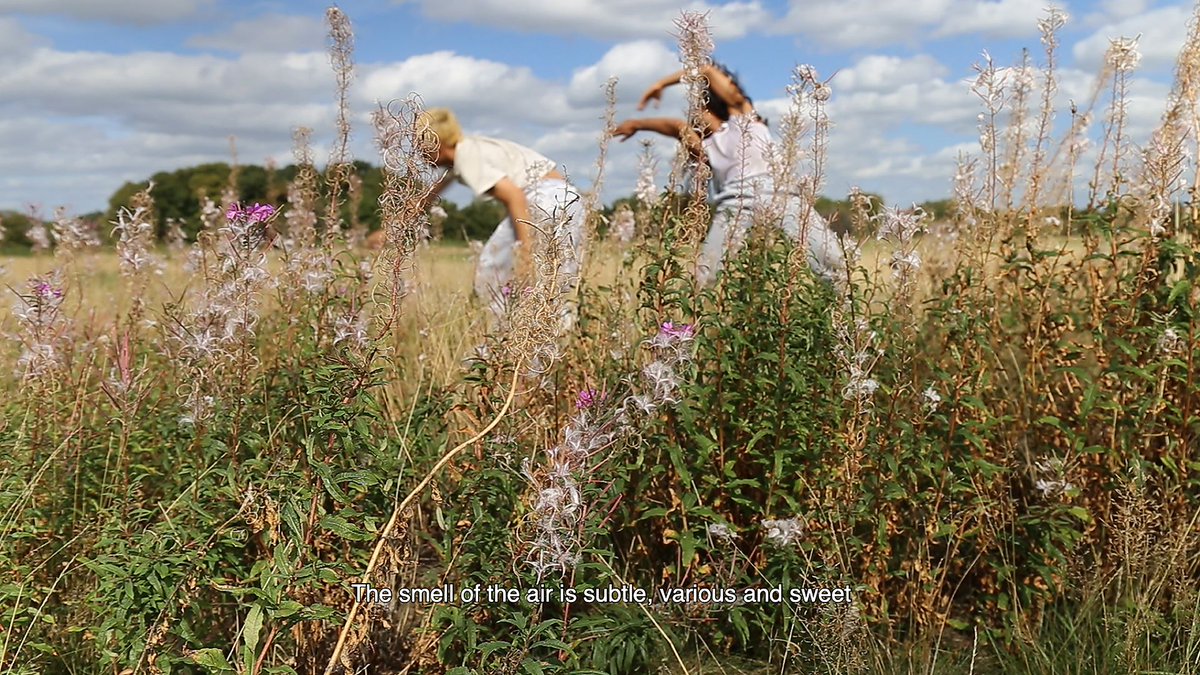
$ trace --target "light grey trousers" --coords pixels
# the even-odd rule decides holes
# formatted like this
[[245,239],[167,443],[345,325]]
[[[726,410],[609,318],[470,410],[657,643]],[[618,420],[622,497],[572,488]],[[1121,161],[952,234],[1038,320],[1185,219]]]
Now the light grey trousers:
[[[565,330],[573,326],[575,311],[569,296],[575,287],[584,251],[584,216],[580,194],[570,183],[560,179],[544,179],[526,188],[525,192],[538,246],[557,245],[560,258],[558,273],[561,298],[563,304],[562,317]],[[499,224],[480,252],[474,283],[475,293],[488,305],[497,319],[503,316],[507,302],[506,293],[515,293],[522,289],[504,290],[514,278],[516,259],[516,232],[510,220],[507,216]]]
[[754,222],[775,222],[797,245],[804,244],[809,266],[818,277],[832,284],[845,279],[846,265],[841,243],[830,229],[827,221],[801,195],[775,195],[770,192],[761,197],[727,192],[715,202],[713,220],[696,265],[696,276],[702,287],[713,283],[723,264],[725,257],[737,255]]

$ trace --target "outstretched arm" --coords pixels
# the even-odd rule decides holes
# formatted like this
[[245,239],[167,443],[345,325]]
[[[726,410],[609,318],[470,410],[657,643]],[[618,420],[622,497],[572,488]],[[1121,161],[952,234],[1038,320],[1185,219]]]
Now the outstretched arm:
[[626,120],[622,122],[613,129],[612,135],[620,138],[622,142],[629,139],[639,131],[650,131],[679,140],[684,143],[690,154],[699,159],[704,159],[704,152],[699,135],[684,120],[676,118],[643,118]]
[[[713,91],[729,107],[731,114],[747,114],[753,109],[743,93],[733,80],[720,69],[710,64],[705,66],[701,72],[708,81]],[[639,102],[638,109],[643,110],[650,101],[654,100],[657,106],[661,101],[662,92],[668,87],[679,83],[682,79],[684,71],[680,70],[663,78],[650,87],[643,95]]]
[[684,71],[680,70],[673,74],[669,75],[652,85],[646,91],[641,98],[638,105],[638,110],[644,110],[647,104],[650,100],[654,100],[657,108],[661,101],[662,92],[668,87],[680,83]]

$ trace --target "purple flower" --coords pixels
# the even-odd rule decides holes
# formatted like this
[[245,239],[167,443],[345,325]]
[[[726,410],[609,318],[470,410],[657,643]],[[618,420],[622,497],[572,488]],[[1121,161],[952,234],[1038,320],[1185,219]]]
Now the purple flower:
[[599,392],[594,389],[584,389],[579,392],[576,403],[576,410],[582,410],[588,408],[603,400],[607,395],[603,392]]
[[664,322],[661,326],[660,331],[660,335],[672,337],[689,339],[694,336],[694,327],[688,324],[675,325],[671,322]]
[[44,299],[54,298],[55,299],[61,299],[64,294],[63,290],[55,287],[49,283],[42,281],[33,281],[32,286],[33,292]]
[[262,204],[256,203],[251,206],[243,208],[240,203],[233,203],[226,211],[226,219],[230,222],[257,223],[263,223],[270,219],[275,213],[275,207],[268,204]]
[[502,296],[507,297],[511,296],[513,290],[511,286],[506,284],[501,288]]
[[255,203],[252,208],[247,209],[247,219],[252,222],[262,223],[270,219],[275,214],[275,208],[268,204],[261,204]]
[[669,321],[661,324],[658,333],[647,341],[648,345],[658,351],[658,357],[669,356],[673,361],[686,360],[684,356],[694,338],[695,332],[694,326],[689,324],[675,324]]

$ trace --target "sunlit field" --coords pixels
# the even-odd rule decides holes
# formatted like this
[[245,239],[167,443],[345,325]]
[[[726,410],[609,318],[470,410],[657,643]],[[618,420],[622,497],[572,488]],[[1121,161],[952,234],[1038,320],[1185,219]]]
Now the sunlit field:
[[[559,277],[563,245],[544,232],[534,250],[532,275],[505,288],[499,317],[474,296],[475,247],[430,236],[425,201],[430,169],[413,156],[417,101],[405,101],[374,121],[386,172],[378,205],[384,247],[363,246],[364,230],[343,217],[349,166],[300,164],[285,196],[265,207],[230,183],[204,199],[200,231],[176,247],[160,242],[152,191],[132,194],[104,245],[80,234],[78,221],[48,222],[52,246],[0,256],[8,297],[0,322],[0,670],[13,673],[610,673],[1200,673],[1200,271],[1191,167],[1200,36],[1192,31],[1160,130],[1136,149],[1120,132],[1126,45],[1115,42],[1091,140],[1106,149],[1091,197],[1079,189],[1077,157],[1079,127],[1058,130],[1034,98],[1001,96],[1006,80],[985,67],[974,87],[983,102],[1026,102],[990,112],[992,145],[962,164],[945,218],[850,195],[841,276],[827,283],[811,272],[805,249],[763,216],[711,286],[697,285],[693,265],[711,219],[702,190],[682,184],[631,202],[632,236],[621,240],[604,205],[590,201],[588,254],[574,285]],[[829,122],[821,80],[799,67],[779,135],[804,151],[783,169],[814,203]],[[704,18],[688,14],[680,25],[684,65],[702,63]],[[344,16],[332,9],[334,68],[349,68]]]

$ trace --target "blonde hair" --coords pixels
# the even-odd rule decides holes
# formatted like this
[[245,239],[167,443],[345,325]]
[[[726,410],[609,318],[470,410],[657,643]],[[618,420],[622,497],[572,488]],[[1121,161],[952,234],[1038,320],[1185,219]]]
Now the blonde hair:
[[435,147],[441,146],[450,147],[456,146],[463,136],[461,127],[452,111],[446,108],[431,108],[421,113],[416,120],[416,125],[423,145]]

